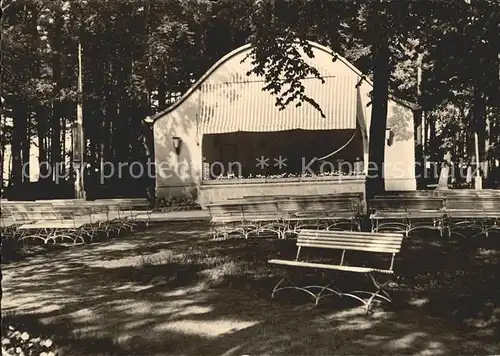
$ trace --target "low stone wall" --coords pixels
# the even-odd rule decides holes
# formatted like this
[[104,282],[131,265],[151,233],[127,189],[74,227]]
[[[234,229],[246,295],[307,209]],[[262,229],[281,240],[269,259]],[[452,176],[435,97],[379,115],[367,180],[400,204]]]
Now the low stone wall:
[[191,198],[197,201],[198,197],[198,188],[194,185],[185,185],[183,186],[157,186],[156,189],[156,194],[155,192],[157,198]]
[[387,178],[386,176],[385,181],[385,190],[388,191],[416,191],[416,180],[413,178],[397,179],[391,178]]
[[199,202],[204,208],[207,203],[224,200],[242,198],[246,196],[255,196],[312,195],[329,195],[338,193],[357,192],[365,192],[365,176],[344,176],[342,177],[291,178],[271,179],[244,179],[204,181],[200,187],[199,198]]

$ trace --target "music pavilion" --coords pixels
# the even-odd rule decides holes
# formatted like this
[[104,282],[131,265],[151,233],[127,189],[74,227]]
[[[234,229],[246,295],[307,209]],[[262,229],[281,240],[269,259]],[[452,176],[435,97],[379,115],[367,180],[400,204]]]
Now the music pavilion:
[[[374,86],[353,65],[324,46],[311,42],[314,58],[304,55],[305,60],[319,70],[325,82],[313,77],[303,80],[306,94],[317,102],[325,115],[306,102],[297,108],[293,103],[280,112],[275,97],[262,89],[265,83],[262,77],[246,74],[251,68],[250,60],[243,60],[251,49],[250,44],[240,47],[219,60],[173,105],[148,119],[154,127],[156,182],[157,197],[193,196],[202,204],[214,201],[260,195],[322,195],[343,192],[364,192],[368,163],[369,131],[371,120],[370,94]],[[416,190],[414,140],[414,111],[419,107],[392,97],[388,101],[385,156],[386,165],[384,171],[387,190],[409,191]],[[332,61],[334,54],[338,60]]]

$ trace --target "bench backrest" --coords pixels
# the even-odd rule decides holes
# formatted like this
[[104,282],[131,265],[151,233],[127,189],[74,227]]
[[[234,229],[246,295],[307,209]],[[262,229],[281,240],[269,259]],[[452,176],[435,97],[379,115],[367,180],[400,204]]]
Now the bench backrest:
[[489,190],[485,189],[485,190],[463,189],[450,189],[446,190],[436,191],[436,193],[440,196],[446,197],[453,196],[478,197],[487,196],[499,196],[500,194],[500,190],[492,190],[494,189]]
[[233,216],[243,217],[243,203],[239,201],[224,201],[222,202],[216,202],[207,204],[207,206],[209,213],[212,218],[222,217]]
[[241,199],[233,199],[205,204],[211,217],[239,217],[243,219],[247,216],[262,216],[279,218],[295,214],[300,214],[324,216],[343,213],[355,216],[361,212],[362,204],[362,193],[350,193],[345,194],[322,196],[305,196],[279,197],[281,198],[263,196],[259,197],[254,196]]
[[22,211],[26,211],[26,212],[31,210],[34,208],[38,208],[42,206],[50,206],[50,204],[41,204],[37,202],[10,202],[8,203],[2,204],[1,209],[3,210],[16,211],[20,212]]
[[241,198],[234,198],[230,200],[241,200],[245,201],[252,200],[260,200],[264,199],[269,200],[281,200],[285,199],[300,200],[308,200],[329,199],[333,198],[342,199],[363,199],[363,193],[359,192],[350,192],[348,193],[329,194],[321,195],[316,195],[318,194],[312,195],[265,195],[267,196],[257,195],[244,196]]
[[292,213],[317,213],[326,215],[331,212],[335,212],[339,213],[342,212],[359,213],[361,208],[360,202],[357,199],[329,197],[331,198],[315,199],[308,198],[290,199],[278,200],[279,211],[283,212]]
[[445,210],[472,210],[477,212],[486,211],[500,211],[500,196],[485,196],[481,197],[473,196],[450,196],[446,197],[445,206]]
[[429,190],[422,190],[420,191],[402,191],[404,192],[393,191],[385,192],[384,194],[380,195],[375,195],[374,199],[395,198],[393,197],[404,198],[408,198],[433,197],[438,196],[437,191]]
[[[93,204],[88,206],[91,210],[93,215],[94,214],[107,214],[110,208],[108,205],[100,204]],[[119,209],[119,207],[116,208]],[[112,205],[111,206],[112,208]]]
[[139,198],[134,198],[130,199],[122,199],[121,201],[117,201],[124,210],[126,209],[135,210],[147,210],[149,207],[149,203],[147,199]]
[[424,196],[420,197],[414,196],[416,197],[393,196],[395,197],[390,197],[376,198],[369,201],[370,209],[376,211],[413,211],[434,210],[438,211],[443,209],[445,206],[445,199],[438,197],[430,197]]
[[273,217],[277,218],[279,215],[278,202],[273,200],[266,200],[258,201],[256,200],[252,202],[246,202],[241,205],[242,211],[243,216],[260,216]]
[[392,271],[395,255],[400,252],[404,235],[396,233],[380,233],[364,232],[312,230],[306,229],[301,229],[298,235],[297,242],[298,249],[296,259],[298,260],[302,248],[310,248],[325,249],[342,250],[342,255],[340,264],[344,264],[344,258],[346,251],[357,251],[377,253],[392,254],[389,270]]
[[108,202],[107,204],[94,205],[95,212],[96,214],[103,211],[106,213],[108,218],[112,219],[117,217],[120,218],[124,217],[123,214],[123,210],[122,206],[118,203],[112,203]]
[[119,214],[120,208],[118,204],[110,204],[109,202],[103,203],[95,201],[88,201],[68,200],[64,201],[52,201],[52,205],[54,209],[58,211],[65,212],[66,216],[71,216],[75,217],[82,216],[88,216],[92,219],[92,214],[100,214],[104,215],[109,213],[111,211],[115,210],[117,214]]
[[55,211],[59,214],[65,219],[71,219],[81,217],[88,217],[90,216],[92,212],[91,207],[83,205],[81,206],[58,206],[54,207],[54,211]]
[[395,233],[381,233],[341,231],[331,231],[302,229],[298,235],[297,246],[304,247],[337,249],[342,250],[354,250],[371,252],[390,253],[397,253],[400,251],[404,235]]
[[18,208],[19,209],[13,208],[10,210],[12,215],[16,221],[23,222],[33,221],[40,220],[60,220],[64,218],[59,213],[54,210],[52,206],[48,205],[46,206],[42,205],[37,207],[32,206],[27,209],[26,205]]
[[87,201],[94,205],[105,204],[103,205],[114,204],[118,204],[124,210],[147,210],[149,207],[149,201],[145,198],[120,198],[116,199],[101,199],[93,201]]

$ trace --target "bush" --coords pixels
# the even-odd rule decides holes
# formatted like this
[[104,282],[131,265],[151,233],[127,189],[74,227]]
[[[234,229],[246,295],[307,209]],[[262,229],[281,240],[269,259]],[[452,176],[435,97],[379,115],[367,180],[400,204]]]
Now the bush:
[[178,197],[174,198],[157,198],[154,203],[153,210],[158,211],[180,211],[193,210],[197,210],[201,209],[198,203],[191,198],[185,197]]
[[23,245],[19,240],[11,238],[3,238],[2,236],[1,253],[2,263],[6,263],[21,260],[23,257]]

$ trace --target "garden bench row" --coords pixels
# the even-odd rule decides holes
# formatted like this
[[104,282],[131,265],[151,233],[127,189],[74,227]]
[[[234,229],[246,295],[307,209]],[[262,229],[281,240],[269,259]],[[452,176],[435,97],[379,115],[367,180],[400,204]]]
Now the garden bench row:
[[422,228],[428,228],[438,230],[442,236],[446,230],[450,234],[456,234],[464,235],[460,231],[466,229],[480,230],[478,234],[487,234],[491,231],[500,229],[500,194],[493,192],[483,193],[471,192],[449,193],[417,194],[400,194],[377,196],[369,202],[371,213],[372,231],[400,231],[407,234],[411,231]]
[[213,235],[215,239],[222,234],[225,238],[234,233],[242,235],[246,238],[251,234],[260,234],[264,232],[269,232],[275,234],[280,238],[285,238],[288,233],[296,233],[299,229],[308,227],[312,228],[329,230],[334,229],[360,230],[360,218],[363,208],[361,193],[350,193],[331,196],[294,196],[260,197],[252,196],[206,204],[211,218]]
[[[69,240],[74,244],[78,242],[84,242],[88,239],[92,240],[103,233],[108,237],[112,234],[119,235],[123,230],[128,231],[134,230],[141,225],[147,226],[149,222],[149,210],[132,210],[147,208],[147,202],[120,200],[122,201],[97,201],[55,200],[53,201],[27,202],[9,202],[2,205],[2,230],[8,237],[17,238],[24,240],[33,239],[41,240],[45,243]],[[143,213],[139,219],[139,212]]]

